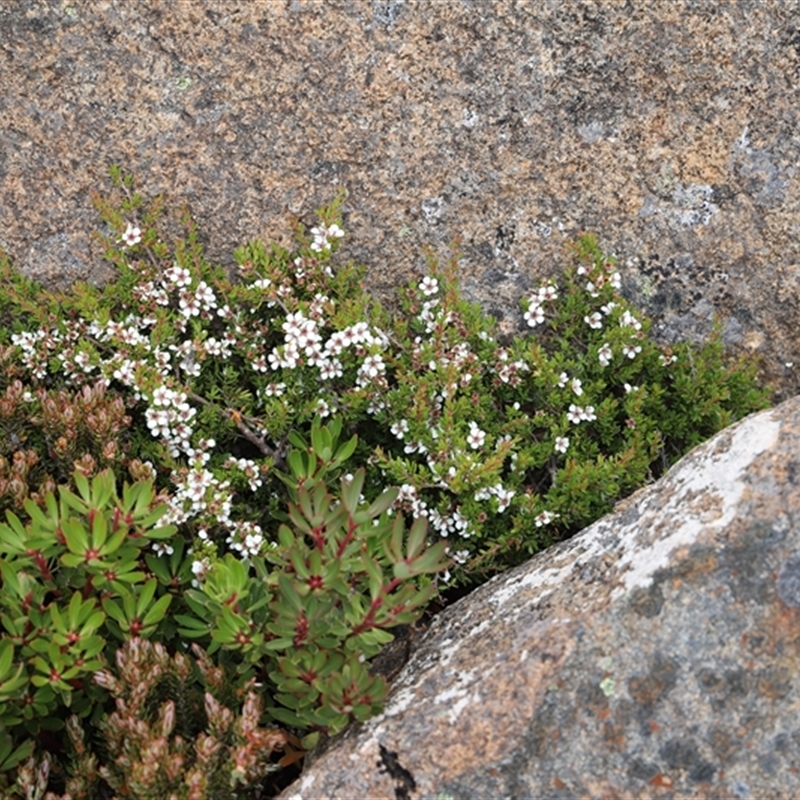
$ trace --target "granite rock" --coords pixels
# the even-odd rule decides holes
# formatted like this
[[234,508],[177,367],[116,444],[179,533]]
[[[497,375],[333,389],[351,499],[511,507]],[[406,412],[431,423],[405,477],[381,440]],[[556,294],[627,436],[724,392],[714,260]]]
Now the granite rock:
[[232,248],[251,238],[286,239],[290,220],[331,199],[339,186],[347,189],[348,254],[369,266],[369,287],[385,298],[399,282],[425,270],[424,246],[445,257],[454,238],[461,237],[463,287],[511,331],[519,324],[518,299],[542,276],[563,267],[566,242],[581,230],[593,230],[624,265],[626,293],[658,319],[663,339],[703,336],[719,313],[728,343],[763,353],[766,378],[778,381],[785,398],[800,390],[798,188],[800,89],[799,0],[657,0],[642,4],[611,0],[251,0],[94,0],[15,0],[0,3],[0,244],[26,273],[48,282],[107,279],[89,235],[98,221],[87,196],[91,188],[103,188],[107,167],[114,162],[137,174],[142,190],[191,204],[215,260],[230,264]]
[[571,539],[486,584],[439,614],[393,685],[383,714],[337,739],[281,797],[285,800],[408,798],[415,800],[505,798],[678,799],[796,798],[800,792],[800,397],[747,418],[691,452],[658,481],[622,502],[615,511]]

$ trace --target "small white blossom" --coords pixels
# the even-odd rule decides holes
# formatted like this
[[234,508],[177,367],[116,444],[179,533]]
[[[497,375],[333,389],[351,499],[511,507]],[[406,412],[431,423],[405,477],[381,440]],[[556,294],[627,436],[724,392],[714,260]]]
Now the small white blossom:
[[641,345],[624,345],[622,349],[624,355],[631,359],[635,358],[636,354],[642,351]]
[[541,301],[552,301],[558,298],[557,290],[555,286],[551,284],[541,287],[538,291],[538,296]]
[[467,437],[468,444],[474,449],[478,449],[483,446],[486,436],[485,432],[481,430],[474,421],[469,422],[470,431]]
[[543,323],[545,319],[545,315],[543,310],[539,304],[537,298],[531,298],[529,307],[523,316],[529,327],[535,327],[538,325]]
[[576,396],[580,396],[583,394],[582,383],[580,379],[576,378],[572,380],[571,385],[572,389]]
[[566,453],[569,446],[569,437],[556,437],[555,444],[555,450],[560,453]]
[[282,395],[286,389],[286,385],[283,383],[274,383],[274,382],[267,385],[264,389],[264,396],[269,397],[275,396],[277,397]]
[[181,267],[177,264],[175,264],[170,268],[164,271],[164,276],[165,278],[179,288],[183,288],[188,287],[191,283],[191,274],[188,269]]
[[141,232],[140,228],[128,222],[125,232],[122,235],[120,240],[125,246],[130,247],[138,244],[141,240]]
[[588,324],[590,328],[594,329],[598,329],[602,328],[602,317],[599,312],[595,312],[590,315],[584,317],[584,321]]
[[498,513],[502,513],[509,507],[515,493],[513,489],[505,489],[498,486],[495,492],[498,502]]
[[604,343],[598,352],[598,356],[601,366],[606,367],[610,362],[613,356],[613,354],[609,343]]
[[636,331],[640,330],[642,326],[640,321],[639,321],[633,316],[629,310],[626,310],[620,318],[620,326],[625,327],[633,327]]
[[217,306],[216,296],[210,286],[202,280],[196,288],[195,293],[197,301],[201,304],[204,310],[209,310]]
[[366,357],[359,371],[360,375],[362,375],[366,378],[374,378],[385,371],[385,365],[380,355],[373,355]]
[[330,415],[330,408],[328,403],[323,399],[318,399],[315,408],[315,412],[319,417],[324,418]]
[[407,420],[403,419],[396,423],[391,426],[391,432],[399,439],[403,439],[404,435],[408,432],[409,426]]
[[534,519],[536,527],[541,527],[548,524],[558,517],[559,515],[547,511],[543,511]]
[[438,279],[428,276],[427,276],[420,282],[419,287],[420,291],[426,296],[431,296],[437,293],[439,290]]
[[153,393],[153,404],[156,406],[169,406],[172,402],[174,396],[174,392],[165,386],[158,386]]

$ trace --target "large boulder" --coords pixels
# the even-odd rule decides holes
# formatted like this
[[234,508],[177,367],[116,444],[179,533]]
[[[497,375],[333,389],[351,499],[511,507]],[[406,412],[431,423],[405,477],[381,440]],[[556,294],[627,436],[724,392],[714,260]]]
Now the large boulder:
[[96,220],[87,195],[114,162],[136,173],[144,190],[191,204],[217,260],[230,264],[232,248],[250,238],[285,239],[291,218],[331,199],[339,186],[349,190],[346,219],[353,258],[370,266],[369,286],[384,296],[400,281],[425,269],[423,247],[430,244],[442,258],[457,235],[463,238],[462,274],[467,292],[513,331],[519,321],[518,299],[543,274],[563,267],[565,242],[583,228],[598,232],[603,246],[623,259],[626,292],[657,317],[664,339],[704,335],[718,312],[729,344],[754,348],[765,356],[766,375],[780,382],[786,398],[800,390],[800,351],[797,291],[800,278],[800,238],[797,225],[800,93],[800,30],[796,3],[784,0],[608,2],[594,0],[419,2],[412,0],[275,0],[271,3],[204,0],[69,3],[64,0],[17,0],[0,4],[0,244],[28,274],[50,282],[105,278],[89,237]]
[[409,798],[416,800],[524,798],[659,798],[800,798],[800,399],[795,398],[772,410],[748,417],[690,453],[658,482],[640,491],[579,535],[490,582],[442,612],[393,685],[384,713],[335,741],[281,797],[290,800]]

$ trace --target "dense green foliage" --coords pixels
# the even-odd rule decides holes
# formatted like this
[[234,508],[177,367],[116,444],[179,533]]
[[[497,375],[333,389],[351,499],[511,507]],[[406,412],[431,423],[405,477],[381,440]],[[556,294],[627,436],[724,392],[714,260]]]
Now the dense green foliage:
[[[319,738],[378,711],[388,686],[367,668],[396,625],[413,621],[441,588],[473,584],[587,525],[709,435],[768,402],[751,362],[728,363],[718,338],[703,346],[660,347],[649,337],[649,324],[619,295],[620,275],[589,235],[579,239],[562,282],[548,281],[524,300],[521,319],[532,332],[501,340],[492,319],[458,295],[458,254],[403,290],[396,313],[383,312],[364,290],[358,267],[333,262],[341,237],[339,198],[308,232],[298,223],[294,251],[253,242],[237,251],[238,276],[206,262],[188,214],[183,239],[168,241],[161,202],[148,204],[117,171],[114,195],[96,198],[108,229],[102,240],[119,277],[100,289],[81,283],[65,293],[49,293],[22,277],[4,260],[0,298],[0,505],[9,519],[0,529],[0,784],[10,796],[93,798],[107,784],[122,798],[250,797],[266,776],[299,758]],[[67,751],[50,747],[50,730],[68,729]],[[142,688],[130,694],[133,673]]]

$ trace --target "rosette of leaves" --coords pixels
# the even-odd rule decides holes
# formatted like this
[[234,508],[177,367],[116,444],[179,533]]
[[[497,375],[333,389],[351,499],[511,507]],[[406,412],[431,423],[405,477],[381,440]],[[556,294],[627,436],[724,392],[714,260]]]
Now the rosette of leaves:
[[291,497],[274,545],[267,550],[266,562],[254,561],[254,574],[230,554],[214,562],[199,588],[186,591],[186,600],[194,615],[178,615],[179,632],[186,637],[211,637],[211,654],[221,647],[242,655],[241,671],[265,670],[273,686],[275,703],[268,711],[279,722],[310,732],[303,740],[304,747],[314,746],[320,732],[336,734],[353,720],[365,720],[379,710],[387,692],[385,678],[368,674],[368,662],[392,637],[391,628],[415,621],[437,590],[427,577],[447,568],[444,541],[429,545],[425,520],[416,520],[408,530],[403,516],[388,513],[398,489],[387,489],[369,503],[362,497],[365,475],[363,467],[352,474],[341,474],[356,448],[356,437],[340,444],[341,420],[337,418],[325,426],[315,420],[308,441],[298,434],[291,434],[285,479]]
[[[0,727],[5,733],[5,745],[0,739],[0,754],[4,754],[3,769],[9,769],[30,751],[30,738],[43,731],[61,729],[68,714],[90,717],[97,713],[105,695],[89,681],[92,674],[104,666],[107,652],[135,633],[151,630],[164,618],[171,598],[167,593],[155,599],[156,579],[147,580],[144,572],[142,550],[151,543],[170,539],[176,533],[174,527],[156,525],[165,509],[157,504],[152,483],[143,482],[124,487],[121,497],[117,494],[114,474],[109,469],[89,480],[78,472],[74,477],[76,492],[62,486],[57,497],[49,492],[43,509],[31,500],[24,501],[28,519],[25,525],[17,515],[7,510],[7,523],[0,525]],[[107,618],[109,609],[126,622],[125,630]]]

